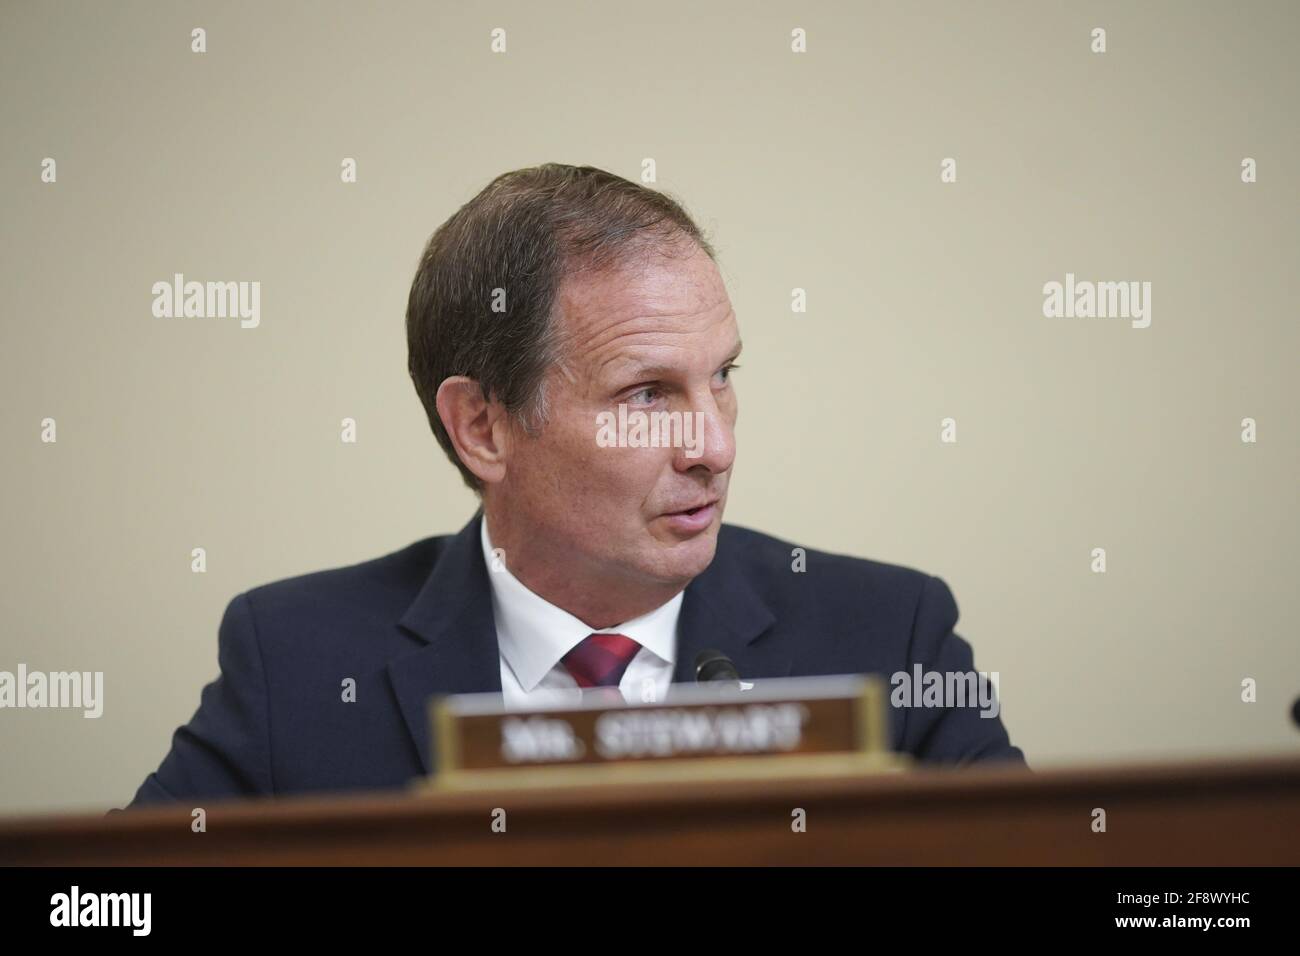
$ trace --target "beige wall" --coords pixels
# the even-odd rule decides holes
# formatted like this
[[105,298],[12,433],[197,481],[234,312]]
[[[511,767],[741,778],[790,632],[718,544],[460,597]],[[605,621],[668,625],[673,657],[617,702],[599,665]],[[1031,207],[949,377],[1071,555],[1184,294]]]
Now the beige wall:
[[[462,525],[475,503],[435,444],[405,370],[403,308],[417,258],[430,231],[499,172],[548,160],[598,165],[634,179],[652,156],[660,186],[680,197],[714,237],[745,340],[737,461],[727,519],[816,547],[920,567],[952,585],[979,669],[1000,671],[1005,723],[1034,765],[1298,750],[1285,712],[1300,689],[1296,615],[1297,403],[1297,5],[1290,3],[948,3],[362,4],[5,3],[0,9],[2,388],[0,669],[103,670],[106,712],[0,710],[0,812],[121,805],[160,760],[216,670],[216,627],[231,596],[276,578],[359,561]],[[261,321],[153,318],[151,285],[178,272],[192,279],[261,281]],[[1044,318],[1042,286],[1070,272],[1082,279],[1151,281],[1151,321]],[[358,159],[359,183],[339,182],[343,157]],[[489,52],[491,28],[507,29],[507,54]],[[207,28],[208,53],[189,52],[194,26]],[[358,443],[339,441],[342,418],[358,420]],[[1258,160],[1258,183],[1241,183],[1242,157]],[[940,183],[942,158],[957,159],[957,183]],[[957,443],[940,443],[942,418],[957,420]],[[193,547],[207,549],[207,573],[190,572]],[[1107,28],[1107,53],[1089,51],[1095,26]],[[789,51],[794,27],[807,30],[808,53]],[[57,184],[39,181],[44,157],[57,160]],[[1107,573],[1090,571],[1092,548],[1107,549]],[[57,443],[39,440],[43,418],[57,419]],[[1242,418],[1258,421],[1258,442],[1241,442]],[[807,289],[807,313],[790,311],[794,287]],[[1245,677],[1258,680],[1258,702],[1240,701]]]

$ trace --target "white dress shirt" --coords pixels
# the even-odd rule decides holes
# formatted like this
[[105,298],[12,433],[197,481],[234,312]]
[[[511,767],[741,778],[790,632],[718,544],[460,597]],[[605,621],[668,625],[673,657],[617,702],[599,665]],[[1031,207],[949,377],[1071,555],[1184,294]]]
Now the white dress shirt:
[[528,589],[505,567],[507,561],[495,561],[485,515],[481,521],[481,542],[492,593],[492,603],[499,648],[501,682],[505,706],[512,709],[572,704],[581,700],[581,689],[560,660],[592,633],[620,633],[636,641],[642,646],[626,669],[618,688],[629,703],[665,701],[674,670],[677,624],[684,591],[645,615],[612,627],[594,630],[577,618]]

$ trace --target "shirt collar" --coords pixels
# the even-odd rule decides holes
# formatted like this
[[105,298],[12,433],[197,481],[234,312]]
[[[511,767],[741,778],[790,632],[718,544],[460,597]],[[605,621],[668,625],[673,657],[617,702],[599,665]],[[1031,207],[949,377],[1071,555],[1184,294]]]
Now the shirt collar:
[[684,594],[680,592],[663,605],[635,619],[596,631],[571,614],[528,589],[500,562],[495,565],[485,514],[481,520],[481,543],[492,593],[492,601],[500,651],[525,692],[531,692],[566,654],[592,633],[619,633],[631,638],[670,665],[675,661],[677,623]]

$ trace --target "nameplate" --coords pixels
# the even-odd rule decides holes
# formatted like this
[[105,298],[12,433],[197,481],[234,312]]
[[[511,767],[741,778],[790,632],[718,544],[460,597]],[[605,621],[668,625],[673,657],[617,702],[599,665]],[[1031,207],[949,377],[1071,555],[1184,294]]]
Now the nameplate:
[[672,685],[665,701],[617,705],[563,702],[520,710],[506,710],[500,694],[455,695],[434,699],[429,706],[436,767],[430,782],[438,788],[631,781],[653,779],[708,779],[807,773],[850,773],[876,769],[898,769],[899,761],[887,751],[888,728],[884,684],[877,676],[763,679],[741,686],[719,684]]

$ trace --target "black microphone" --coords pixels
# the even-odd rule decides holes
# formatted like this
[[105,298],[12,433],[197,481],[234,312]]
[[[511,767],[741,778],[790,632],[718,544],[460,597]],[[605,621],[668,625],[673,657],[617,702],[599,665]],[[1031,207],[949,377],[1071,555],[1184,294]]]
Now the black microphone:
[[739,690],[740,676],[734,662],[719,650],[707,649],[700,652],[695,658],[695,671],[697,683],[717,683],[733,685]]

